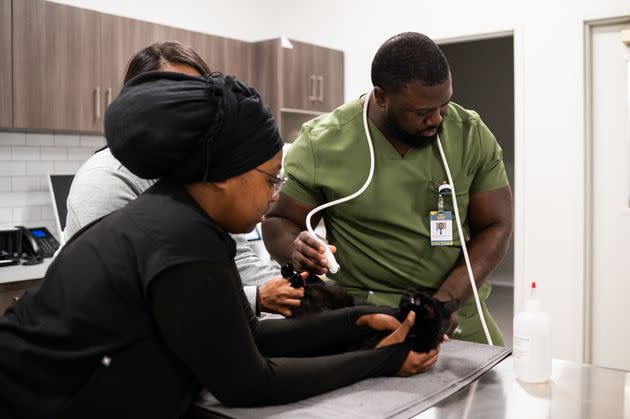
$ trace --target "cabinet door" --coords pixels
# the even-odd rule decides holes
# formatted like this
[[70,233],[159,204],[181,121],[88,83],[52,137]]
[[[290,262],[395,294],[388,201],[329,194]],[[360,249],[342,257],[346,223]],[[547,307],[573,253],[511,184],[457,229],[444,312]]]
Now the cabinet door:
[[0,317],[4,314],[7,308],[9,307],[23,295],[27,290],[35,285],[42,280],[38,279],[36,280],[31,280],[7,283],[0,284]]
[[103,90],[104,105],[105,109],[121,90],[129,61],[139,51],[152,43],[155,37],[153,33],[153,24],[136,20],[109,15],[103,15],[101,19],[101,32],[103,36],[101,41],[102,71],[101,85]]
[[313,45],[295,41],[291,41],[293,45],[292,49],[286,48],[282,48],[281,57],[282,81],[281,79],[282,99],[281,107],[286,108],[305,110],[309,110],[316,109],[317,103],[317,78],[314,66],[314,60],[315,48]]
[[212,72],[220,72],[226,75],[234,76],[238,79],[251,85],[252,49],[251,45],[247,42],[237,40],[199,33],[192,33],[191,47],[201,56],[208,65]]
[[225,62],[225,74],[234,76],[238,79],[247,83],[247,84],[251,84],[251,45],[247,42],[231,39],[226,39]]
[[315,70],[317,81],[315,110],[326,112],[330,111],[341,105],[344,101],[344,57],[343,52],[326,48],[315,47]]
[[106,108],[119,93],[123,84],[129,62],[138,52],[154,43],[168,41],[177,41],[185,45],[190,45],[192,33],[183,30],[137,20],[110,15],[102,15],[101,22],[101,32],[103,36],[101,41],[102,61],[103,68],[101,82],[103,101],[103,107]]
[[277,122],[279,122],[279,111],[281,99],[280,94],[280,88],[282,75],[279,66],[282,50],[279,39],[270,40],[257,42],[252,45],[252,64],[251,77],[252,85],[260,94],[265,104],[270,107]]
[[100,46],[99,13],[40,0],[21,0],[13,2],[13,108],[13,127],[26,129],[97,132],[102,123],[103,109],[100,105]]
[[225,73],[226,39],[216,36],[199,33],[192,33],[191,46],[206,63],[208,66],[211,72],[218,72]]
[[192,45],[192,40],[195,33],[191,31],[186,30],[162,25],[153,24],[153,38],[152,42],[158,42],[173,41],[178,42],[186,46],[191,47]]
[[11,41],[11,0],[0,0],[0,57],[3,57],[0,61],[0,128],[10,128],[12,125],[12,64]]

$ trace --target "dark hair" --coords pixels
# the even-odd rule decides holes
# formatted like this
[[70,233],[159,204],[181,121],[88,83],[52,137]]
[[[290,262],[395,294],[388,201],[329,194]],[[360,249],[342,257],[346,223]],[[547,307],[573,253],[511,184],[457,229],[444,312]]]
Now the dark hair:
[[165,42],[152,44],[138,52],[129,62],[124,80],[124,83],[140,74],[150,71],[156,71],[161,69],[166,63],[187,65],[198,71],[202,76],[209,75],[211,72],[208,66],[200,56],[191,48],[175,41],[167,41]]
[[408,82],[418,81],[427,86],[433,86],[442,83],[447,80],[449,73],[449,67],[445,56],[435,42],[425,35],[414,32],[405,32],[389,38],[378,50],[372,62],[371,75],[373,85],[378,86],[387,92],[393,93],[400,92]]

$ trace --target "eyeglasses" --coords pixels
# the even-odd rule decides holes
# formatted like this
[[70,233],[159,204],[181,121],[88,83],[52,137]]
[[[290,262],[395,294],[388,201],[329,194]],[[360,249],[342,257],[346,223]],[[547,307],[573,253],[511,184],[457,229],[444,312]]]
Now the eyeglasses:
[[277,197],[279,194],[283,185],[287,182],[287,177],[284,177],[279,174],[278,175],[274,175],[267,172],[258,168],[254,168],[255,170],[264,174],[271,178],[272,180],[273,197]]

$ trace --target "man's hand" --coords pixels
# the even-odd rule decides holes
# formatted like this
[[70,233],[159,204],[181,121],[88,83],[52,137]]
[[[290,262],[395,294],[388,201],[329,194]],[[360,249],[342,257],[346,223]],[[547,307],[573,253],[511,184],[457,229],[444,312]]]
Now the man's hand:
[[[449,336],[455,331],[459,324],[459,313],[456,309],[451,315],[450,322],[449,326],[445,334]],[[445,302],[453,299],[445,293],[442,293],[440,290],[434,294],[433,298],[441,302]]]
[[[304,293],[304,288],[293,288],[288,280],[281,277],[277,277],[267,281],[264,285],[259,288],[259,292],[261,311],[280,314],[289,317],[292,315],[291,308],[300,306]],[[309,275],[306,271],[301,274],[304,280]]]
[[[291,260],[296,270],[302,271],[307,271],[318,275],[322,275],[328,272],[327,266],[329,261],[323,257],[325,250],[324,245],[315,238],[307,231],[302,231],[293,242],[291,256]],[[328,245],[332,252],[336,253],[336,246]],[[320,239],[324,242],[326,240]]]
[[[438,360],[439,347],[426,353],[421,353],[410,351],[403,365],[396,375],[404,377],[413,375],[424,372],[434,364]],[[392,333],[379,342],[376,347],[384,347],[403,342],[406,338],[411,328],[415,322],[415,312],[410,311],[407,317],[399,327]]]

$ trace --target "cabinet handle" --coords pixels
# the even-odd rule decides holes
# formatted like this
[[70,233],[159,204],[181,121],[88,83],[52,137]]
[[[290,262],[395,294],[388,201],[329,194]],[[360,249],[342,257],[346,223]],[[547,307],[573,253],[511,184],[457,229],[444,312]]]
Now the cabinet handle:
[[95,116],[95,120],[99,120],[101,112],[100,111],[101,90],[100,86],[99,86],[95,88],[94,100]]
[[318,76],[317,79],[319,83],[319,91],[318,100],[319,102],[323,102],[324,98],[324,77],[322,76]]
[[111,105],[112,99],[112,89],[111,87],[106,90],[106,108],[107,108]]
[[309,77],[310,86],[311,90],[311,95],[309,96],[309,100],[312,101],[316,101],[317,99],[317,78],[314,74]]

